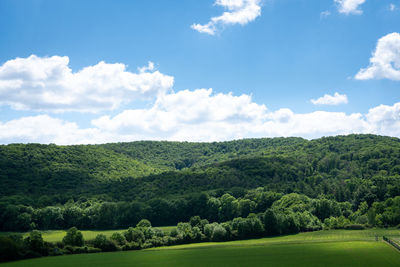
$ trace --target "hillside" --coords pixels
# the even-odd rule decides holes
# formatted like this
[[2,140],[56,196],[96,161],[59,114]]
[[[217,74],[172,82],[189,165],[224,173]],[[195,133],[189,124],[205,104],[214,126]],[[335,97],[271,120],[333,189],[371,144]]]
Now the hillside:
[[[125,227],[143,218],[148,218],[156,225],[169,225],[189,219],[192,215],[200,215],[211,220],[223,221],[239,214],[246,216],[251,212],[262,212],[285,194],[298,193],[313,199],[328,199],[345,207],[345,215],[357,211],[361,205],[367,205],[365,212],[373,208],[375,212],[383,213],[386,207],[392,207],[392,199],[400,195],[400,139],[370,135],[350,135],[324,138],[309,141],[299,138],[250,139],[215,143],[162,142],[147,141],[98,145],[63,146],[30,144],[16,144],[0,146],[0,181],[2,185],[0,192],[0,220],[4,223],[1,229],[14,229],[15,221],[22,220],[24,226],[17,229],[29,229],[32,222],[45,229],[55,229],[80,225],[86,228],[106,228]],[[223,197],[228,193],[237,203],[236,211],[230,215],[221,215]],[[384,222],[395,225],[400,223],[400,217],[389,217]],[[54,215],[53,221],[41,222],[40,216]],[[372,208],[374,204],[382,206]]]
[[0,190],[1,197],[22,194],[34,197],[37,196],[57,194],[69,194],[78,195],[84,192],[91,195],[97,186],[107,184],[111,182],[116,184],[128,178],[138,178],[170,171],[175,171],[193,166],[201,166],[238,157],[260,155],[266,151],[270,153],[276,150],[283,151],[303,141],[299,138],[278,138],[274,139],[255,139],[216,143],[159,142],[152,141],[95,145],[64,146],[31,144],[14,144],[0,146],[0,181],[3,186]]
[[[153,197],[204,191],[222,188],[227,189],[234,187],[251,188],[266,186],[270,189],[282,192],[300,192],[314,197],[321,193],[332,194],[339,200],[344,200],[349,197],[346,188],[351,183],[359,184],[366,180],[371,181],[385,177],[385,184],[397,182],[400,171],[400,140],[395,138],[366,135],[351,135],[318,139],[310,141],[298,138],[253,139],[214,143],[165,142],[147,141],[98,145],[62,146],[31,144],[26,145],[18,144],[0,146],[0,167],[1,197],[24,194],[33,198],[44,195],[71,195],[71,197],[100,195],[105,194],[118,200],[129,199],[148,199]],[[386,191],[377,193],[381,199]]]

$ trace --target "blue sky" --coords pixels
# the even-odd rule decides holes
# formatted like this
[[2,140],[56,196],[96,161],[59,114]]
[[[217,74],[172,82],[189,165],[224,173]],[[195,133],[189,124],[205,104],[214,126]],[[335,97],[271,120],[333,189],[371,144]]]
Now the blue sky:
[[95,143],[149,139],[200,141],[226,140],[251,137],[300,136],[307,138],[350,133],[372,133],[400,137],[400,0],[250,0],[112,1],[34,0],[30,1],[0,0],[0,143],[25,142],[56,143],[60,144]]

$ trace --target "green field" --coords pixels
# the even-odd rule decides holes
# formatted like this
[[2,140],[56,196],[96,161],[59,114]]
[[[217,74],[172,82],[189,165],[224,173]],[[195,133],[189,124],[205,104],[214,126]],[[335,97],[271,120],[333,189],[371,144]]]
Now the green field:
[[[123,232],[127,230],[125,229],[122,229],[118,230],[87,230],[83,230],[81,231],[85,240],[91,240],[95,238],[98,234],[103,234],[107,236],[108,237],[110,237],[113,233],[118,232],[122,233]],[[54,230],[50,231],[41,231],[43,239],[48,242],[57,242],[62,241],[63,237],[65,236],[66,232],[65,230]],[[164,231],[164,233],[169,233],[173,228],[177,228],[174,226],[167,226],[163,227],[154,227]],[[23,234],[21,235],[26,236],[30,233],[25,233],[5,232],[0,232],[0,235],[19,234]]]
[[150,249],[139,251],[87,254],[53,257],[46,257],[7,263],[0,266],[22,266],[26,267],[33,266],[120,266],[400,266],[400,253],[392,247],[381,240],[376,243],[374,234],[383,235],[388,235],[399,238],[400,230],[379,230],[351,231],[341,230],[304,233],[279,237],[217,243],[203,243]]

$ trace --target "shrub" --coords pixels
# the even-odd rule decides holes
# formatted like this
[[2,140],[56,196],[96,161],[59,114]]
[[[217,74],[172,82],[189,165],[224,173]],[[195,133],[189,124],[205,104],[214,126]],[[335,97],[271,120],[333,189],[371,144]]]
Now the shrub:
[[49,251],[49,256],[59,256],[64,254],[62,249],[58,248],[59,247],[55,247],[50,250]]
[[4,237],[0,236],[0,262],[5,261],[17,259],[20,257],[19,252],[19,247],[17,243],[9,237]]
[[146,219],[142,219],[136,226],[136,227],[140,227],[147,228],[152,227],[151,223],[150,221]]
[[118,248],[116,244],[112,241],[106,238],[108,237],[104,236],[106,235],[101,234],[97,235],[93,242],[94,247],[98,248],[105,252],[118,250]]
[[141,249],[141,245],[139,243],[135,242],[130,242],[132,243],[126,243],[123,247],[122,245],[122,250],[126,251],[131,250],[137,250]]
[[178,230],[175,228],[173,228],[170,232],[170,236],[172,237],[176,237],[178,234]]
[[123,233],[125,238],[128,242],[134,242],[143,243],[145,239],[145,236],[143,232],[139,229],[130,227],[128,230]]
[[110,238],[112,240],[117,244],[120,246],[124,245],[126,243],[126,239],[125,238],[121,233],[117,232],[115,232],[115,234],[114,232]]
[[63,242],[65,245],[74,246],[78,247],[83,246],[84,242],[83,236],[81,232],[75,227],[71,227],[67,232],[64,238],[63,237]]
[[226,240],[226,236],[227,232],[225,229],[225,228],[218,224],[214,228],[212,236],[212,241],[222,241]]
[[151,240],[146,240],[146,241],[141,247],[144,249],[154,247],[154,245],[149,241]]
[[42,255],[46,255],[47,253],[44,241],[40,232],[36,230],[30,232],[29,236],[24,239],[24,242],[26,245],[33,253],[30,254],[30,256],[34,257]]

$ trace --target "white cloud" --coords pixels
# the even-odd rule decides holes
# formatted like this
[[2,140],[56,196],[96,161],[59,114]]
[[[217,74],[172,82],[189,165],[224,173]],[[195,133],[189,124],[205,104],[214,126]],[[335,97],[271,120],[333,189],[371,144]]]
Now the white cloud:
[[244,25],[254,20],[261,15],[261,6],[260,4],[261,0],[217,0],[214,4],[222,7],[228,10],[224,12],[221,16],[213,17],[211,19],[208,23],[203,25],[199,24],[195,24],[191,25],[191,28],[201,33],[205,33],[207,34],[214,35],[220,26],[237,24]]
[[45,115],[26,117],[6,122],[0,122],[0,143],[21,142],[32,142],[66,144],[98,143],[141,140],[215,141],[258,137],[299,136],[307,138],[315,138],[332,135],[356,133],[369,133],[394,136],[400,137],[400,102],[392,106],[382,105],[370,109],[367,114],[317,111],[309,113],[299,114],[285,108],[270,112],[265,106],[254,103],[249,95],[235,96],[231,94],[214,94],[212,89],[200,89],[192,91],[187,90],[159,96],[153,106],[146,109],[136,109],[126,110],[114,116],[103,116],[93,120],[91,127],[82,129],[75,123],[68,122]]
[[389,6],[389,10],[391,11],[395,11],[397,9],[396,4],[395,6],[392,2]]
[[54,111],[52,112],[75,111],[94,112],[102,110],[111,110],[119,107],[123,104],[141,97],[154,96],[160,93],[165,93],[173,87],[174,78],[163,74],[158,71],[154,71],[154,64],[150,61],[148,66],[139,69],[139,73],[133,73],[126,70],[126,65],[120,63],[108,64],[102,61],[95,65],[86,67],[77,72],[72,72],[69,66],[69,58],[60,56],[42,57],[32,55],[27,58],[17,58],[6,62],[0,66],[0,104],[5,104],[19,110]]
[[392,106],[382,105],[376,107],[369,110],[368,114],[366,116],[368,122],[370,126],[370,132],[379,134],[384,133],[385,135],[394,136],[400,137],[400,103],[397,103]]
[[251,97],[247,95],[235,96],[231,94],[212,94],[212,89],[199,89],[194,91],[190,91],[186,90],[162,96],[158,98],[153,107],[146,109],[126,110],[115,117],[105,116],[93,121],[93,125],[105,132],[116,132],[128,135],[134,133],[140,136],[139,139],[147,139],[149,135],[156,139],[185,140],[197,140],[202,141],[219,140],[229,138],[241,138],[247,130],[246,129],[258,124],[265,118],[266,106],[256,104],[251,101]]
[[329,17],[331,14],[331,12],[327,10],[328,11],[324,11],[320,13],[320,17],[323,18]]
[[331,95],[325,94],[324,96],[317,99],[311,99],[311,102],[315,105],[334,105],[347,104],[348,102],[348,100],[347,95],[344,94],[342,95],[336,92],[335,92],[333,96]]
[[149,61],[147,66],[139,67],[138,70],[140,73],[144,73],[148,71],[153,71],[155,70],[155,66],[153,62]]
[[361,5],[366,1],[364,0],[334,0],[338,7],[338,10],[339,12],[347,15],[352,14],[361,14],[364,12],[358,7]]
[[376,79],[383,79],[400,80],[400,33],[395,32],[385,36],[378,40],[377,46],[375,51],[370,59],[370,65],[366,68],[361,69],[356,75],[355,79],[361,80]]
[[0,122],[0,143],[22,142],[26,143],[30,142],[43,143],[70,144],[82,144],[93,143],[95,139],[97,142],[106,142],[101,138],[101,134],[98,129],[91,128],[87,129],[80,129],[76,123],[70,122],[66,122],[60,119],[54,118],[47,115],[41,115],[37,116],[30,116],[8,121],[4,123]]

